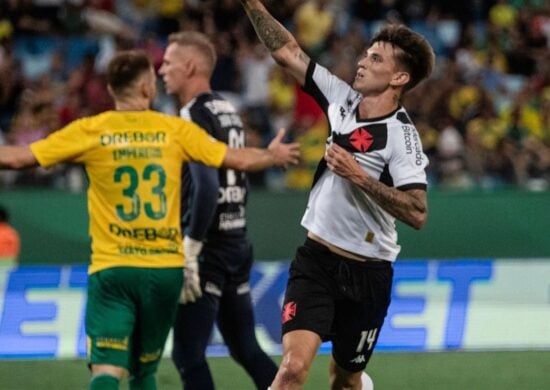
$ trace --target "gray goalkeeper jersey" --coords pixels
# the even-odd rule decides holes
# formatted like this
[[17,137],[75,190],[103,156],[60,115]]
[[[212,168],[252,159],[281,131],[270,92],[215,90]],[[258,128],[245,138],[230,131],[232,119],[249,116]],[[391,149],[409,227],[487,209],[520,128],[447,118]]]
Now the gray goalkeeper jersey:
[[[318,64],[311,62],[307,72],[304,90],[316,100],[327,116],[329,124],[329,136],[326,144],[336,143],[351,153],[362,168],[372,177],[377,178],[386,185],[403,190],[417,188],[426,190],[427,186],[425,168],[428,164],[427,156],[423,152],[420,138],[416,129],[405,110],[401,107],[383,117],[366,119],[360,118],[358,108],[362,96],[349,85]],[[401,248],[397,243],[397,235],[394,218],[381,207],[360,188],[326,168],[326,162],[322,160],[317,170],[305,213],[302,219],[302,226],[326,241],[340,248],[363,256],[394,261]]]

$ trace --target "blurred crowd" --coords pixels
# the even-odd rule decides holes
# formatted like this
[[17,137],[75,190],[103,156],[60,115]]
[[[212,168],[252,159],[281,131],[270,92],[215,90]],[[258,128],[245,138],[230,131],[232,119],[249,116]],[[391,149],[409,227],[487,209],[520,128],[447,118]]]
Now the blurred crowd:
[[[409,93],[403,102],[415,122],[430,160],[428,171],[430,182],[437,187],[447,189],[485,189],[519,187],[537,191],[550,189],[550,3],[546,0],[464,0],[459,2],[439,0],[263,0],[267,7],[296,37],[311,57],[349,83],[353,80],[357,61],[374,33],[385,23],[404,23],[427,37],[437,54],[436,69],[431,78]],[[271,171],[251,176],[252,184],[276,189],[287,188],[301,189],[309,187],[315,166],[323,154],[328,127],[322,110],[274,62],[255,36],[238,0],[2,0],[0,6],[0,143],[22,145],[41,139],[74,119],[113,108],[103,80],[107,63],[117,50],[138,47],[149,53],[156,67],[160,66],[167,35],[178,30],[201,30],[213,39],[219,56],[212,83],[214,89],[220,91],[238,107],[243,117],[249,145],[265,145],[279,127],[288,128],[290,137],[302,143],[303,160],[300,166],[284,173]],[[86,185],[79,167],[63,166],[54,170],[34,169],[23,173],[3,172],[0,177],[1,186],[45,186],[81,191]],[[155,108],[170,114],[178,113],[174,100],[164,94],[160,85]]]

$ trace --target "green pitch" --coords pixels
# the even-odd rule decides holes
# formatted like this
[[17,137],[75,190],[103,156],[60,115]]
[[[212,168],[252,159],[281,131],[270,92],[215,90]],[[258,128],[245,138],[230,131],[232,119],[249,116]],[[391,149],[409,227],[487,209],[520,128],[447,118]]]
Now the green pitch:
[[[550,389],[550,351],[528,352],[480,352],[410,353],[375,353],[368,370],[374,381],[376,390],[539,390]],[[18,361],[0,360],[0,390],[64,390],[87,389],[89,376],[84,360],[34,360]],[[247,374],[229,358],[209,358],[218,390],[240,390],[255,389]],[[328,355],[317,356],[305,389],[311,390],[328,389]],[[178,376],[171,362],[166,358],[161,364],[158,377],[159,390],[181,390]],[[120,389],[127,389],[126,383]]]

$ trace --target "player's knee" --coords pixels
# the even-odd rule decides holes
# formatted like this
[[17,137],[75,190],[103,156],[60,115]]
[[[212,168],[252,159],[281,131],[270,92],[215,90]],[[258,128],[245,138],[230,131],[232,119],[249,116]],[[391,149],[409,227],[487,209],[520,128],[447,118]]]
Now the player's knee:
[[127,371],[124,367],[116,366],[109,364],[91,364],[91,370],[92,376],[107,375],[120,379],[127,375]]
[[280,367],[278,375],[283,383],[292,384],[304,384],[308,374],[310,364],[303,358],[299,356],[287,356],[284,357]]

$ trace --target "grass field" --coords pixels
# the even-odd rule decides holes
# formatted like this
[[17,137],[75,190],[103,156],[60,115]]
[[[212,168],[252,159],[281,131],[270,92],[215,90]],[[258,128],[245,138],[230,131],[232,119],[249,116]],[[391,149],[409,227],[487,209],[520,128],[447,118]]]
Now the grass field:
[[[376,353],[369,364],[368,371],[374,381],[376,390],[550,390],[550,351],[531,351],[529,352],[467,352],[423,353]],[[84,360],[34,360],[20,361],[0,360],[0,390],[74,390],[87,388],[89,375]],[[255,388],[246,373],[229,358],[211,358],[210,363],[218,390],[245,390]],[[309,390],[328,389],[328,376],[327,372],[328,356],[322,355],[317,357],[305,388]],[[158,377],[159,390],[173,390],[180,389],[179,380],[171,362],[166,359],[161,364]],[[125,383],[120,389],[127,388]]]

